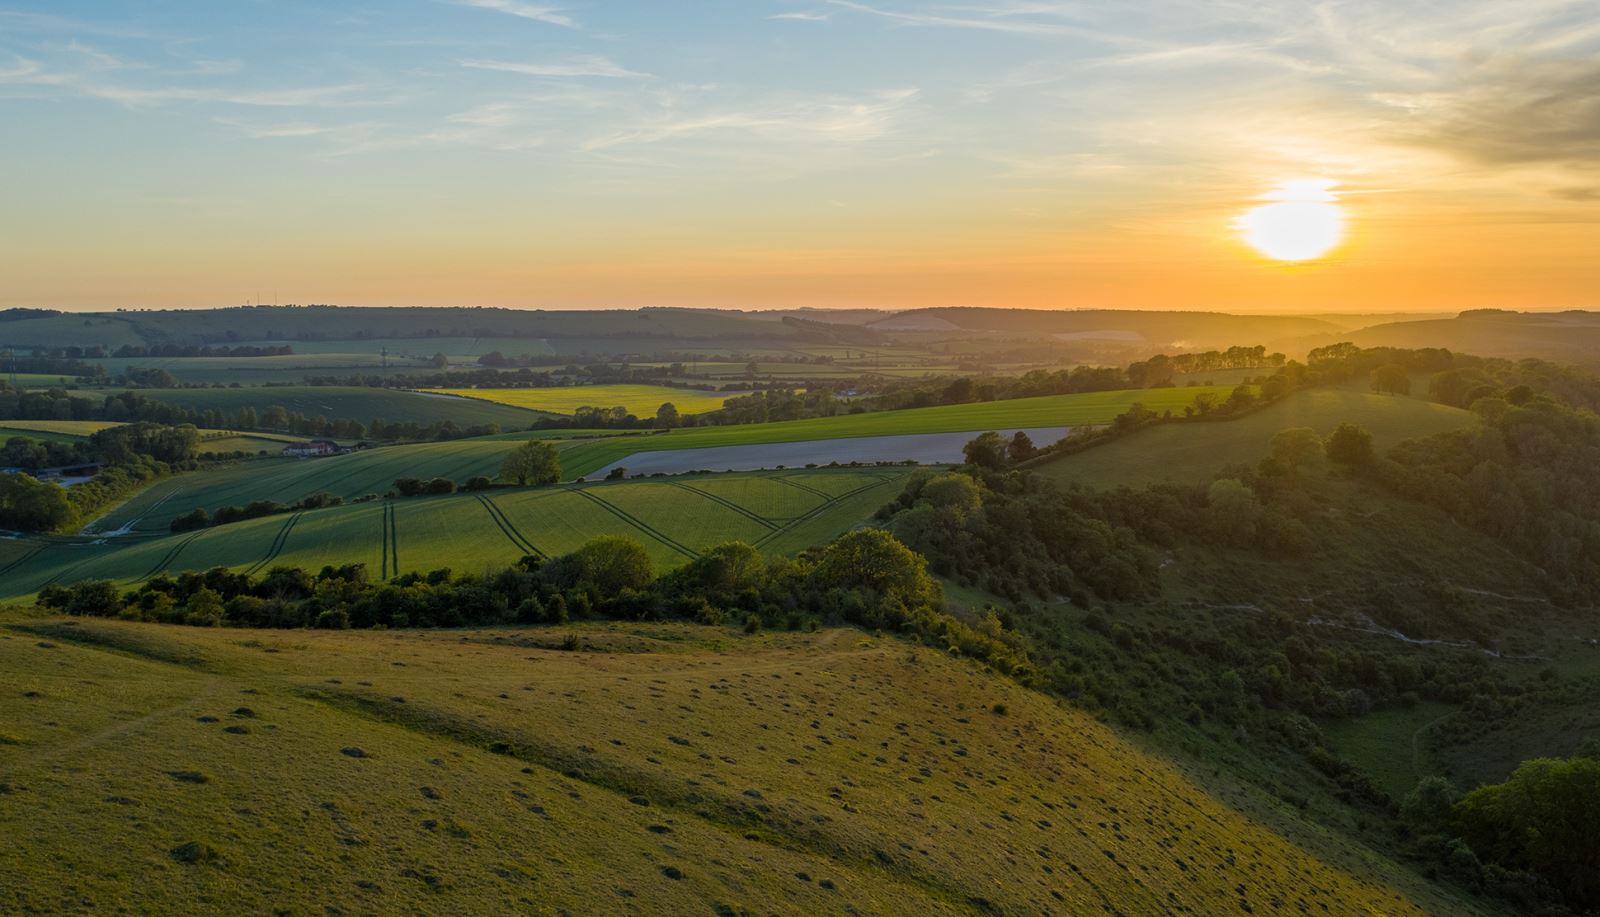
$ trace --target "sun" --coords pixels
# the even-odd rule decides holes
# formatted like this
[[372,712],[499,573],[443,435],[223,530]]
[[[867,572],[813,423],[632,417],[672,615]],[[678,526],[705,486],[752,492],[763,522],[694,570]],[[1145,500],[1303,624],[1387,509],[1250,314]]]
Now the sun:
[[1234,220],[1234,226],[1244,241],[1263,255],[1274,260],[1293,262],[1306,261],[1324,256],[1343,240],[1346,222],[1344,208],[1337,203],[1336,183],[1322,178],[1284,182],[1258,199],[1268,201],[1241,214]]

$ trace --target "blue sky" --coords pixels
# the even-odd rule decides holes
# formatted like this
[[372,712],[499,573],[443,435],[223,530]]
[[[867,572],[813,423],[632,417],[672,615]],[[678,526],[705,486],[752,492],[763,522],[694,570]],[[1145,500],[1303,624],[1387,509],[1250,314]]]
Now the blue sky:
[[[1528,306],[1579,305],[1596,276],[1579,254],[1595,247],[1594,201],[1600,198],[1600,22],[1590,2],[1073,3],[1048,0],[641,2],[507,0],[0,2],[0,157],[6,205],[0,216],[0,304],[197,305],[236,301],[266,282],[303,301],[624,305],[1088,305],[1331,308],[1342,302],[1444,308],[1521,295]],[[1306,178],[1337,181],[1353,214],[1351,244],[1317,270],[1287,275],[1255,262],[1226,229],[1239,210],[1281,181]],[[1460,264],[1479,263],[1482,275],[1462,283]]]

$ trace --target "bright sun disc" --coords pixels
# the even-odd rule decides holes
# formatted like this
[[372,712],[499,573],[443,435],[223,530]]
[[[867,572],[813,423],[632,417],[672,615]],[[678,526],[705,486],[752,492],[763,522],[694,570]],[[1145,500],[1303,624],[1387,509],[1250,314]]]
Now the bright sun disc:
[[1246,243],[1268,258],[1283,261],[1303,261],[1321,257],[1340,243],[1344,234],[1345,215],[1332,189],[1334,182],[1322,180],[1310,180],[1284,183],[1261,198],[1272,202],[1252,208],[1236,218],[1234,225]]

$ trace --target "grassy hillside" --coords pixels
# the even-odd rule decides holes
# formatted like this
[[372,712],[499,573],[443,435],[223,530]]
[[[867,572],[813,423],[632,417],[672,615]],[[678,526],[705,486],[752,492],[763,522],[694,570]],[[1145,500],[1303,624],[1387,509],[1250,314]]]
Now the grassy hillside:
[[1552,313],[1524,313],[1496,310],[1475,310],[1448,317],[1408,321],[1389,321],[1340,335],[1338,339],[1351,341],[1363,347],[1444,347],[1459,353],[1512,358],[1533,356],[1562,361],[1589,362],[1600,345],[1600,313],[1579,311]]
[[1468,412],[1416,398],[1381,395],[1341,389],[1317,389],[1296,393],[1267,408],[1236,420],[1204,423],[1158,425],[1104,445],[1040,464],[1034,470],[1060,482],[1080,482],[1094,486],[1139,485],[1163,481],[1190,483],[1208,480],[1228,464],[1243,463],[1253,465],[1268,454],[1271,437],[1287,427],[1311,427],[1323,435],[1347,420],[1370,430],[1380,451],[1402,440],[1473,425],[1477,418]]
[[[464,913],[527,911],[721,913],[1100,913],[1291,911],[1337,914],[1471,913],[1362,849],[1322,837],[1309,849],[1286,841],[1207,794],[1208,774],[1185,772],[1128,744],[1090,717],[939,653],[851,630],[745,638],[726,630],[670,625],[422,633],[248,632],[97,622],[15,621],[0,637],[0,717],[9,732],[0,749],[0,829],[15,841],[0,848],[0,907],[10,911],[183,910],[209,900],[242,912],[316,910],[334,892],[356,911]],[[556,650],[567,632],[578,635],[579,651]]]
[[[28,595],[48,584],[100,578],[128,587],[157,574],[222,567],[259,572],[281,564],[316,570],[325,565],[365,563],[373,576],[384,578],[447,567],[469,572],[503,568],[530,554],[561,556],[599,535],[624,534],[641,542],[660,567],[675,567],[722,541],[743,540],[773,554],[791,553],[826,541],[867,518],[901,489],[908,470],[873,468],[691,476],[667,481],[639,480],[553,488],[500,489],[487,493],[375,502],[265,517],[193,532],[118,540],[64,539],[9,541],[0,555],[0,598]],[[143,517],[139,529],[163,532],[176,500],[157,495]],[[97,527],[104,532],[119,527],[109,518]]]
[[720,409],[727,399],[745,393],[719,393],[652,385],[612,384],[604,385],[501,389],[452,389],[430,390],[440,394],[559,414],[571,414],[581,407],[610,407],[621,406],[638,417],[652,417],[663,403],[670,402],[683,414],[698,413]]

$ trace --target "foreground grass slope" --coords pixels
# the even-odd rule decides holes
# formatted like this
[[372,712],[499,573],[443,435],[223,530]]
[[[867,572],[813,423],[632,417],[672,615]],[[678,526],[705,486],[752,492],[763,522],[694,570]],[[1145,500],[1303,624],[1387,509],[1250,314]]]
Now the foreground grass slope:
[[902,468],[868,468],[688,476],[670,481],[638,480],[557,487],[504,489],[481,493],[373,502],[269,516],[192,532],[147,537],[0,540],[0,599],[27,596],[49,584],[101,578],[128,588],[153,576],[222,567],[258,573],[282,565],[317,570],[325,565],[366,564],[370,575],[382,578],[448,567],[463,573],[505,568],[530,554],[559,557],[597,536],[619,534],[639,540],[660,568],[676,567],[722,541],[742,540],[770,554],[788,554],[826,541],[866,519],[900,490],[910,470]]
[[1401,441],[1470,426],[1478,421],[1470,412],[1413,397],[1381,395],[1335,388],[1322,388],[1295,393],[1270,406],[1235,420],[1200,423],[1159,425],[1106,444],[1040,464],[1033,470],[1060,482],[1079,482],[1095,487],[1136,486],[1165,481],[1184,483],[1205,482],[1231,463],[1253,465],[1268,454],[1272,436],[1289,427],[1310,427],[1325,436],[1341,422],[1357,423],[1373,433],[1375,447],[1381,451]]
[[0,847],[0,909],[100,912],[119,906],[149,912],[225,906],[242,912],[319,910],[331,902],[362,912],[584,912],[1139,913],[1279,911],[1343,914],[1471,913],[1361,849],[1325,840],[1316,852],[1295,846],[1208,796],[1197,776],[1141,752],[1089,717],[946,655],[854,631],[744,638],[725,630],[672,625],[578,629],[580,651],[559,651],[564,632],[529,630],[385,633],[207,631],[121,623],[14,619],[0,634],[1,828],[14,842]]

